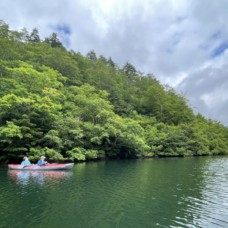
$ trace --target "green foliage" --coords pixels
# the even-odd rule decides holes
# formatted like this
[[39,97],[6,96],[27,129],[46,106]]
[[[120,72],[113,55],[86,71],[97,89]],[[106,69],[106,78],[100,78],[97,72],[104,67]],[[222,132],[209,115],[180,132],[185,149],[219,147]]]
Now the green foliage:
[[92,149],[85,149],[80,147],[76,147],[69,151],[67,151],[68,158],[74,161],[79,161],[92,160],[100,158],[105,158],[105,152],[103,151],[99,151]]
[[59,134],[59,131],[55,130],[51,130],[46,134],[45,134],[42,140],[42,144],[45,146],[56,149],[56,150],[60,151],[63,146],[63,141]]
[[79,147],[75,148],[71,149],[73,150],[67,151],[67,156],[70,158],[68,159],[79,161],[85,161],[86,159],[86,155],[85,157],[86,150],[84,148]]
[[52,160],[59,161],[64,160],[63,156],[57,151],[56,150],[51,148],[45,147],[43,150],[45,156],[50,159]]
[[9,25],[7,24],[2,20],[0,20],[0,38],[2,38],[7,39],[9,35]]
[[46,160],[55,161],[60,161],[64,160],[63,156],[57,151],[51,148],[45,147],[44,148],[36,147],[37,148],[32,148],[30,149],[29,158],[31,161],[36,162],[39,160],[41,156],[44,156],[48,159]]
[[0,142],[5,143],[12,144],[12,139],[16,138],[18,139],[22,139],[23,137],[20,127],[16,125],[12,122],[11,121],[7,121],[5,127],[1,127],[0,130]]
[[39,31],[34,28],[30,34],[25,28],[20,31],[12,31],[4,21],[0,21],[0,159],[12,159],[28,155],[32,161],[37,161],[41,155],[45,155],[51,161],[71,160],[76,161],[83,161],[103,158],[129,158],[159,156],[192,156],[228,154],[228,129],[219,123],[206,119],[201,115],[194,115],[185,98],[169,87],[161,85],[159,81],[152,75],[144,75],[136,70],[132,64],[126,63],[122,69],[109,57],[108,59],[103,56],[98,57],[94,51],[89,52],[86,57],[73,51],[67,51],[59,40],[57,34],[53,33],[42,41],[39,36]]
[[39,36],[39,32],[37,28],[34,28],[31,33],[29,37],[28,38],[29,42],[33,43],[37,43],[41,41]]
[[62,47],[63,49],[63,46],[61,42],[59,40],[56,33],[52,33],[49,38],[46,38],[44,42],[45,42],[51,45],[51,47],[55,48],[58,47]]

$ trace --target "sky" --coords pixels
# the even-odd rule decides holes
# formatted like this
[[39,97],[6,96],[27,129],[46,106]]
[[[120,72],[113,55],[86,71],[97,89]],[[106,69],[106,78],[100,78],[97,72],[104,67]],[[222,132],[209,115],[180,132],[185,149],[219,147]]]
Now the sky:
[[228,28],[226,24],[228,20],[228,0],[222,0],[95,0],[51,0],[47,1],[41,0],[0,0],[0,18],[9,25],[11,30],[20,30],[25,27],[29,31],[37,27],[41,38],[48,37],[51,33],[56,32],[59,38],[66,48],[85,55],[92,50],[99,56],[110,57],[121,67],[127,62],[131,63],[136,69],[144,74],[153,74],[162,84],[171,86],[179,93],[183,94],[196,114],[200,113],[208,119],[212,119],[228,126]]

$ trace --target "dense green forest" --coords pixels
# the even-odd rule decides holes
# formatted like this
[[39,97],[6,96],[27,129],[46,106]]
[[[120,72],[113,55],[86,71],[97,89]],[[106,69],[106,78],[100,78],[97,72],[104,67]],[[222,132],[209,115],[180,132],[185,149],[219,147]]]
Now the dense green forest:
[[163,85],[151,74],[143,75],[132,64],[127,63],[122,67],[118,66],[112,59],[97,55],[93,50],[85,56],[72,50],[67,50],[60,41],[55,32],[43,40],[39,37],[39,32],[35,27],[30,33],[25,28],[20,31],[12,31],[4,21],[0,21],[0,161],[5,162],[21,160],[22,156],[27,155],[33,161],[37,160],[41,155],[46,155],[50,161],[64,161],[68,160],[79,161],[109,158],[131,158],[161,156],[180,156],[219,155],[228,154],[228,129],[220,123],[206,118],[199,114],[194,114],[192,109],[182,95],[176,93],[173,88]]

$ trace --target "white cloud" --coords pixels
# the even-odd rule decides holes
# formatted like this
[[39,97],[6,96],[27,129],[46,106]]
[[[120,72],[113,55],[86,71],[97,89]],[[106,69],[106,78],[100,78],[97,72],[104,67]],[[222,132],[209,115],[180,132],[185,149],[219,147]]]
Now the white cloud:
[[227,116],[228,110],[228,76],[228,51],[226,51],[221,55],[214,59],[209,61],[201,67],[196,69],[187,76],[177,87],[178,91],[185,91],[186,95],[190,101],[191,105],[196,109],[195,111],[201,113],[207,117],[212,119],[217,120],[224,124],[228,126],[228,120]]
[[99,55],[110,57],[121,66],[129,61],[140,71],[146,73],[152,73],[163,83],[167,83],[173,86],[179,85],[176,89],[181,89],[190,101],[192,106],[196,106],[207,118],[212,116],[226,124],[228,123],[227,111],[227,80],[225,76],[227,72],[226,67],[227,56],[222,54],[228,46],[228,27],[226,27],[228,0],[211,1],[205,0],[184,0],[180,1],[172,0],[145,0],[141,1],[133,0],[80,0],[74,1],[68,0],[62,1],[58,0],[40,1],[15,0],[10,4],[8,0],[0,0],[0,18],[6,21],[12,29],[19,29],[26,27],[29,31],[36,26],[42,37],[47,37],[53,32],[58,32],[58,26],[64,26],[70,30],[70,34],[60,34],[60,38],[72,49],[83,54],[93,50]]

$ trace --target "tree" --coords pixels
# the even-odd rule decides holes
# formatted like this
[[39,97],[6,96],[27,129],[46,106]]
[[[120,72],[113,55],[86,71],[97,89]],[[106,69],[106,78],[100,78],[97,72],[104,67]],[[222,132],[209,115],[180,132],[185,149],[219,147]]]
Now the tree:
[[29,40],[29,33],[27,29],[25,28],[24,27],[21,31],[22,37],[22,39],[21,37],[22,42],[28,42]]
[[29,42],[34,43],[39,43],[41,41],[39,36],[39,32],[37,28],[34,28],[31,33],[29,37]]
[[0,28],[0,159],[10,159],[27,154],[33,159],[37,159],[42,154],[46,154],[50,158],[58,160],[70,159],[75,160],[84,160],[108,157],[134,158],[144,156],[181,156],[227,154],[228,148],[228,129],[216,122],[205,118],[201,115],[195,116],[184,96],[175,92],[172,88],[163,85],[151,74],[145,75],[136,70],[134,66],[127,62],[122,69],[111,60],[101,56],[97,57],[94,51],[89,52],[86,56],[72,51],[67,51],[62,45],[55,33],[41,43],[39,37],[38,30],[34,29],[29,36],[26,28],[21,31],[11,31],[6,23],[1,20]]
[[124,65],[123,70],[123,71],[126,75],[130,81],[134,81],[135,77],[138,75],[136,69],[133,65],[128,62]]
[[0,20],[0,38],[7,39],[8,39],[9,35],[9,25],[7,24],[2,20]]
[[88,60],[89,60],[93,63],[96,63],[97,62],[97,58],[96,54],[93,50],[89,52],[88,52],[86,56]]
[[109,67],[113,67],[113,69],[116,65],[113,61],[111,57],[110,56],[107,62],[107,64]]
[[58,47],[61,48],[59,47],[63,48],[63,46],[59,39],[58,38],[56,33],[52,33],[49,37],[50,38],[45,38],[44,42],[49,44],[52,46],[50,47],[56,48]]

